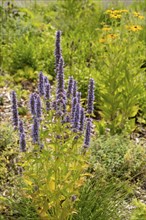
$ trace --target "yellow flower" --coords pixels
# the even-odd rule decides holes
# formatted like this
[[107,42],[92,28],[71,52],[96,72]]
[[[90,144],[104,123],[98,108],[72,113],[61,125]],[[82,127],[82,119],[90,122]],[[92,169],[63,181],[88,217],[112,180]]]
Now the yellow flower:
[[139,12],[133,12],[133,15],[138,18],[142,20],[143,18],[144,20],[144,16],[142,16]]
[[120,14],[110,14],[110,18],[118,19],[122,17],[121,16]]
[[143,29],[142,26],[137,25],[134,25],[130,26],[126,26],[127,29],[134,32],[139,31]]
[[101,38],[99,40],[100,43],[106,43],[107,42],[108,43],[112,41],[110,40],[113,40],[117,38],[119,36],[116,34],[109,34],[105,36],[104,36]]
[[118,37],[118,35],[116,34],[108,34],[107,37],[109,39],[114,39]]
[[107,40],[103,37],[99,39],[100,44],[101,43],[105,43],[106,41]]
[[106,26],[105,26],[101,29],[104,31],[110,31],[112,29],[110,27]]
[[113,10],[107,10],[106,9],[105,14],[109,14],[113,12]]
[[144,16],[139,16],[138,18],[142,20],[144,19]]
[[127,9],[123,9],[122,8],[121,13],[128,13],[128,10]]

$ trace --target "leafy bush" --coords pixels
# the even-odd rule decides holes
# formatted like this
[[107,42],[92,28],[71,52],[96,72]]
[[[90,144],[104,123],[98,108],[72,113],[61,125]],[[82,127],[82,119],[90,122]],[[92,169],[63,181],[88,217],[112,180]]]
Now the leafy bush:
[[96,173],[96,166],[98,167],[99,165],[103,167],[103,169],[105,169],[109,176],[115,176],[121,179],[121,180],[125,179],[129,179],[131,181],[137,180],[140,178],[141,182],[145,177],[146,173],[145,166],[145,159],[144,155],[146,155],[146,153],[145,149],[142,145],[134,143],[133,141],[129,141],[126,137],[122,136],[115,135],[113,136],[102,136],[96,140],[93,144],[93,151],[92,156],[93,166]]

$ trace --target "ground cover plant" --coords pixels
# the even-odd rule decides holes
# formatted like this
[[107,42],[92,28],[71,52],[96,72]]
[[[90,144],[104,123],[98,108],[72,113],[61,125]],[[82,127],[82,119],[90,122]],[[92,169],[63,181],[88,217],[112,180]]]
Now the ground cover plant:
[[129,219],[134,220],[145,219],[145,199],[146,171],[145,167],[146,149],[146,90],[145,35],[146,31],[145,20],[146,7],[144,2],[134,3],[128,7],[124,5],[115,3],[106,8],[98,1],[87,0],[89,1],[68,0],[68,1],[52,1],[47,4],[36,2],[19,6],[13,1],[3,1],[0,7],[1,19],[1,33],[0,106],[1,116],[0,135],[0,178],[1,182],[0,193],[0,219],[102,219]]

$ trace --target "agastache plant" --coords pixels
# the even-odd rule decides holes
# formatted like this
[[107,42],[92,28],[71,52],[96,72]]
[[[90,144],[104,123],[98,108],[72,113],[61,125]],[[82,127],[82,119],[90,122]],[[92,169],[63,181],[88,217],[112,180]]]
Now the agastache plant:
[[56,99],[56,103],[57,111],[63,111],[64,114],[66,110],[66,93],[64,87],[64,75],[63,66],[64,64],[62,56],[59,61],[58,71],[57,76],[57,84]]
[[61,31],[57,31],[56,34],[55,50],[55,63],[56,72],[57,74],[58,70],[59,61],[61,57],[61,50],[60,41],[61,35]]
[[20,134],[23,133],[24,133],[24,129],[22,120],[20,118],[19,123],[19,130]]
[[85,116],[84,111],[84,110],[81,106],[80,111],[80,125],[79,129],[82,133],[84,129]]
[[32,136],[33,142],[34,144],[38,144],[39,142],[39,123],[37,118],[35,116],[33,120],[32,131]]
[[[36,93],[32,93],[30,97],[30,109],[32,116],[32,124],[31,131],[32,143],[30,144],[28,139],[28,146],[30,145],[34,145],[34,150],[30,148],[25,154],[20,154],[25,157],[20,158],[22,165],[23,163],[22,184],[22,190],[24,190],[25,195],[32,199],[35,207],[42,220],[43,219],[68,219],[73,211],[73,204],[76,200],[78,196],[80,187],[86,179],[85,173],[88,168],[87,161],[90,155],[85,153],[90,145],[92,124],[90,115],[86,121],[86,129],[84,129],[85,119],[85,114],[80,102],[81,97],[81,93],[77,91],[77,82],[71,77],[69,78],[67,92],[65,91],[64,74],[63,68],[64,64],[61,54],[60,43],[60,37],[61,33],[59,30],[56,34],[56,51],[55,49],[57,77],[56,87],[51,90],[56,92],[50,95],[50,84],[48,78],[40,71],[38,90]],[[12,98],[12,110],[15,124],[19,129],[19,135],[20,151],[25,153],[26,149],[25,133],[21,119],[18,126],[18,118],[16,94],[13,91]],[[93,112],[94,90],[94,84],[91,78],[88,91],[88,113]],[[54,105],[54,110],[52,107],[52,100]],[[82,138],[84,138],[83,142],[81,145]],[[45,107],[47,111],[43,111]],[[81,148],[83,145],[83,153]]]
[[26,144],[25,135],[24,131],[23,124],[22,120],[19,120],[19,140],[20,148],[20,152],[25,152],[26,150]]
[[87,120],[86,128],[84,142],[84,146],[82,147],[87,148],[88,148],[90,144],[91,134],[91,129],[92,125],[91,124],[91,120]]
[[87,113],[89,114],[93,114],[94,106],[93,107],[94,97],[94,80],[92,79],[90,79],[88,89],[88,94],[87,109]]
[[36,114],[36,107],[35,109],[36,103],[36,94],[34,93],[33,92],[30,96],[30,104],[29,104],[31,113],[34,117]]
[[50,85],[49,80],[46,84],[45,82],[45,98],[46,102],[45,100],[46,104],[46,111],[50,110],[51,107],[50,102]]
[[35,107],[36,116],[39,120],[41,118],[42,112],[41,108],[42,108],[41,104],[41,100],[39,95],[38,94],[36,98]]
[[72,100],[71,112],[71,116],[72,120],[74,119],[75,109],[76,109],[76,105],[78,102],[78,101],[77,97],[73,97]]
[[69,78],[67,92],[67,97],[69,100],[73,92],[73,85],[74,81],[72,76],[70,77]]
[[76,97],[77,93],[77,83],[75,79],[73,82],[73,97]]
[[38,89],[40,96],[43,96],[44,94],[44,76],[42,72],[39,73],[39,78]]
[[80,116],[80,105],[78,102],[75,107],[75,110],[73,120],[73,126],[72,126],[74,131],[75,131],[79,130],[79,126]]
[[18,111],[17,100],[15,91],[12,91],[11,94],[11,100],[12,108],[11,106],[12,110],[12,118],[14,129],[17,129],[18,127],[18,122],[19,120],[18,115]]

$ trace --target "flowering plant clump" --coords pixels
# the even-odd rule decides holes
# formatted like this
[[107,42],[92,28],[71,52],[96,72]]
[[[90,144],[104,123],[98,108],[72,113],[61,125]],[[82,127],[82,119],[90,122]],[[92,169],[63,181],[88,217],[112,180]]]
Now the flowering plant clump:
[[106,22],[104,22],[102,23],[102,27],[97,29],[98,31],[100,30],[101,31],[101,35],[99,39],[99,42],[103,44],[110,44],[116,42],[116,40],[122,40],[121,37],[122,35],[122,38],[125,33],[125,38],[127,38],[129,34],[131,38],[131,32],[139,33],[143,29],[144,21],[143,23],[144,17],[141,13],[137,12],[132,12],[126,9],[117,10],[111,9],[109,11],[109,9],[105,11]]
[[[81,93],[77,91],[77,82],[71,77],[69,77],[67,91],[64,82],[64,64],[62,56],[60,52],[60,32],[57,32],[56,39],[57,37],[56,44],[57,47],[55,55],[56,61],[56,89],[52,91],[48,78],[41,72],[39,73],[38,82],[38,90],[30,95],[29,105],[31,116],[31,140],[25,136],[23,122],[19,119],[17,111],[17,103],[15,91],[13,92],[12,103],[12,111],[14,124],[14,128],[19,130],[20,151],[25,153],[21,154],[21,165],[23,172],[20,178],[20,189],[25,197],[30,198],[35,207],[42,219],[67,219],[70,214],[74,212],[74,203],[78,197],[80,187],[84,182],[86,178],[86,171],[88,167],[88,159],[90,152],[90,148],[89,150],[92,128],[92,122],[90,118],[93,113],[94,89],[94,80],[90,78],[88,93],[87,111],[80,105]],[[86,112],[88,117],[86,119]]]

